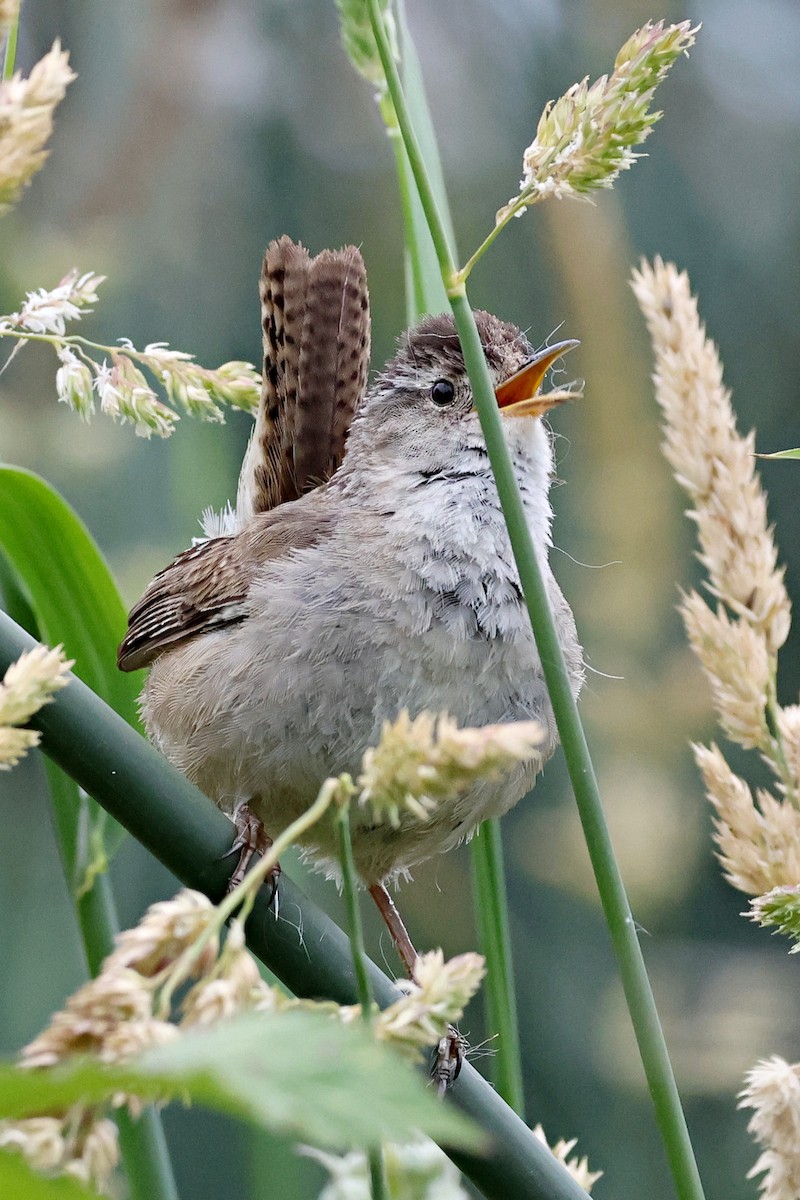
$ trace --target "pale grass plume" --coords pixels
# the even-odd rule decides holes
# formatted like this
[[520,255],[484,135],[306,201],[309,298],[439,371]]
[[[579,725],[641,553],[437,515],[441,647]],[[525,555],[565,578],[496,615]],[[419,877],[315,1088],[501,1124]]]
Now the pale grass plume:
[[800,704],[777,708],[777,719],[778,735],[785,757],[787,770],[791,778],[800,782]]
[[40,735],[37,731],[19,728],[46,704],[52,700],[55,693],[66,685],[73,661],[66,659],[60,646],[53,649],[41,645],[24,654],[8,667],[0,687],[0,770],[13,768],[29,749],[39,744]]
[[476,728],[459,728],[446,713],[435,714],[423,712],[413,719],[402,709],[395,721],[384,723],[378,745],[364,752],[362,772],[357,781],[361,804],[369,805],[377,820],[386,820],[395,827],[399,824],[401,813],[408,813],[422,822],[433,813],[441,800],[464,793],[479,780],[494,780],[528,762],[536,760],[546,732],[539,722],[513,722]]
[[[102,965],[104,970],[132,969],[145,978],[153,978],[160,975],[186,950],[212,929],[216,920],[216,909],[204,894],[190,889],[181,889],[173,899],[152,904],[138,925],[122,932],[117,936],[115,949]],[[207,940],[203,951],[195,965],[197,972],[203,974],[213,969],[219,950],[219,940],[216,934]]]
[[485,973],[485,962],[482,956],[474,953],[465,953],[445,962],[442,950],[435,950],[417,957],[414,981],[404,981],[399,985],[407,993],[376,1016],[374,1026],[377,1038],[394,1043],[415,1053],[436,1044],[461,1017],[468,1002],[477,991]]
[[84,1185],[92,1187],[102,1194],[107,1194],[112,1174],[119,1161],[119,1147],[116,1124],[106,1117],[99,1118],[90,1110],[77,1107],[69,1110],[64,1117],[40,1117],[0,1122],[0,1148],[19,1152],[32,1168],[46,1174],[62,1173],[71,1176]]
[[749,895],[761,895],[777,887],[794,885],[800,878],[800,811],[787,801],[780,801],[764,789],[757,789],[755,800],[748,784],[733,772],[716,745],[709,747],[694,745],[693,750],[705,784],[708,797],[715,811],[714,836],[723,873],[730,884]]
[[[46,145],[52,132],[54,110],[63,98],[68,86],[76,77],[69,65],[69,57],[56,40],[50,52],[34,65],[28,78],[23,78],[19,71],[8,80],[0,81],[0,216],[19,199],[22,190],[47,159]],[[13,20],[16,3],[2,0],[8,24]],[[3,31],[0,22],[0,37]]]
[[273,991],[261,978],[256,962],[246,947],[243,923],[237,920],[232,922],[221,954],[211,971],[204,973],[183,999],[181,1007],[183,1027],[197,1025],[206,1027],[237,1013],[260,1007],[267,1007]]
[[130,969],[108,970],[104,968],[97,977],[90,980],[69,997],[66,1006],[52,1017],[49,1026],[21,1051],[19,1066],[33,1068],[54,1066],[72,1057],[86,1054],[102,1057],[106,1041],[123,1024],[145,1022],[152,1019],[152,990],[138,973]]
[[731,618],[720,604],[713,610],[696,591],[683,598],[680,609],[691,647],[701,664],[710,685],[717,715],[723,730],[731,740],[746,748],[769,749],[771,738],[767,717],[774,668],[762,632],[746,622]]
[[761,1061],[746,1074],[746,1085],[740,1096],[739,1107],[754,1110],[747,1129],[762,1148],[762,1153],[748,1174],[748,1178],[764,1175],[759,1184],[763,1200],[795,1200],[800,1194],[800,1064],[790,1064],[778,1056]]
[[588,77],[571,87],[561,98],[547,105],[539,121],[535,138],[524,152],[520,192],[497,212],[496,224],[503,224],[513,215],[520,215],[525,208],[549,196],[587,198],[596,190],[611,187],[621,171],[630,167],[639,155],[634,149],[644,141],[662,114],[649,109],[656,89],[678,57],[694,44],[697,31],[688,21],[670,25],[648,23],[630,37],[617,55],[612,74],[589,84]]
[[754,921],[766,928],[774,928],[783,934],[792,938],[795,942],[790,951],[792,954],[800,952],[800,884],[775,887],[764,895],[760,895],[751,901],[749,915]]
[[[461,1185],[461,1175],[457,1168],[439,1147],[429,1139],[420,1138],[412,1142],[401,1144],[387,1143],[382,1146],[383,1157],[389,1196],[411,1200],[468,1200],[468,1194]],[[329,1178],[317,1200],[373,1200],[366,1154],[358,1149],[341,1156],[303,1145],[302,1153],[320,1163],[329,1172]]]
[[[224,421],[224,405],[253,413],[257,409],[261,386],[260,376],[251,363],[230,360],[214,370],[201,365],[189,354],[169,348],[166,343],[154,342],[139,351],[128,338],[119,339],[119,346],[105,346],[67,333],[67,326],[91,312],[104,276],[73,270],[50,290],[42,288],[29,292],[19,309],[0,318],[0,336],[15,340],[14,353],[32,337],[51,344],[61,364],[56,373],[56,396],[87,422],[94,413],[96,399],[102,412],[118,422],[132,424],[137,435],[169,437],[180,417],[173,405],[198,419],[219,423]],[[145,371],[149,372],[156,384],[162,388],[168,403],[160,398]]]
[[178,416],[174,411],[161,402],[140,371],[128,357],[116,354],[110,367],[105,360],[95,367],[95,387],[99,400],[100,411],[121,422],[133,424],[136,435],[147,438],[155,434],[163,439],[171,434]]
[[774,655],[786,639],[790,624],[791,610],[766,509],[766,499],[755,470],[753,433],[743,437],[737,431],[729,392],[724,386],[717,348],[706,335],[686,273],[657,257],[652,264],[643,260],[631,283],[647,323],[655,354],[654,380],[657,400],[664,418],[664,453],[694,507],[690,515],[697,525],[701,560],[708,573],[710,592],[734,614],[763,634],[769,653]]
[[[341,40],[347,54],[356,70],[376,89],[376,99],[380,102],[386,94],[387,88],[385,77],[371,23],[366,0],[335,0],[339,15]],[[393,15],[388,0],[380,0],[380,10],[396,57],[396,33]]]
[[5,38],[18,17],[20,0],[0,0],[0,42]]
[[91,307],[98,299],[97,290],[107,277],[90,272],[81,274],[74,268],[52,289],[40,288],[27,293],[25,300],[19,310],[0,319],[0,332],[5,333],[48,335],[63,338],[66,334],[66,326],[68,322],[80,320],[82,316],[93,311]]
[[94,397],[94,380],[90,368],[76,356],[67,345],[57,351],[61,365],[56,374],[56,389],[59,402],[64,403],[86,421],[90,419],[95,410]]
[[567,1140],[561,1139],[553,1145],[549,1143],[541,1123],[532,1130],[535,1137],[546,1146],[556,1158],[566,1169],[578,1185],[590,1194],[594,1184],[603,1176],[603,1171],[594,1171],[589,1168],[587,1155],[581,1158],[571,1153],[577,1144],[577,1137]]

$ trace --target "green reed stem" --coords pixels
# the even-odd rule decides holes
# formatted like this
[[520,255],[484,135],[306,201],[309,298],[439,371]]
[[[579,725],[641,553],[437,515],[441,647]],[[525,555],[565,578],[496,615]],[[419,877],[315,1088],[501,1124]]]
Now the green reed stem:
[[511,941],[500,820],[488,820],[483,823],[471,843],[473,882],[475,897],[475,918],[481,947],[491,968],[487,972],[484,990],[488,1029],[497,1033],[497,1053],[494,1060],[493,1081],[500,1095],[520,1116],[524,1116],[524,1094],[516,999],[511,951]]
[[18,7],[17,12],[8,32],[4,54],[2,78],[5,81],[10,79],[14,72],[18,39],[18,35],[20,16],[20,11]]
[[631,912],[606,823],[594,769],[563,656],[540,564],[528,529],[521,497],[505,441],[492,383],[465,284],[456,271],[451,250],[403,94],[401,82],[391,53],[382,16],[376,0],[368,0],[369,12],[387,82],[451,304],[506,523],[588,847],[642,1061],[678,1195],[683,1200],[703,1200],[703,1190],[665,1042]]
[[[487,836],[473,838],[470,846],[479,948],[486,959],[487,979],[484,993],[488,1029],[498,1034],[497,1051],[489,1067],[493,1081],[506,1102],[520,1113],[522,1105],[522,1071],[509,930],[508,900],[502,864],[502,846],[499,822],[492,820],[483,824]],[[381,101],[380,108],[395,155],[406,243],[406,322],[410,327],[426,314],[444,311],[448,303],[427,222],[391,98],[387,96]],[[405,17],[403,0],[395,6],[404,97],[409,105],[408,118],[423,137],[418,153],[425,158],[438,211],[442,214],[443,233],[450,246],[455,244],[439,154],[417,58]]]
[[[342,868],[343,886],[352,956],[362,1019],[369,1026],[372,1021],[373,993],[368,972],[358,891],[356,870],[353,855],[348,803],[343,803],[335,817],[339,840],[339,856]],[[388,1200],[389,1194],[381,1145],[368,1146],[367,1153],[372,1200]]]

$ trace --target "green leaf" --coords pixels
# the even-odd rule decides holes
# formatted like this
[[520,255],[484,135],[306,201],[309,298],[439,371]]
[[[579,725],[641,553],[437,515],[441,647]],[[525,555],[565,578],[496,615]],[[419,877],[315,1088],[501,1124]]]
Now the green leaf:
[[96,1192],[88,1190],[70,1177],[47,1178],[34,1172],[19,1155],[13,1152],[0,1151],[0,1196],[13,1200],[92,1200],[97,1196]]
[[[34,616],[38,636],[51,645],[62,643],[68,656],[75,659],[74,672],[131,724],[137,727],[136,698],[142,678],[138,675],[124,675],[116,669],[116,647],[126,628],[126,611],[112,576],[95,542],[73,510],[45,481],[27,470],[0,465],[0,550],[19,590],[15,603],[25,602]],[[69,883],[77,896],[89,888],[96,873],[105,869],[107,857],[120,842],[124,831],[78,789],[74,783],[54,768],[48,771]]]
[[113,1068],[85,1060],[74,1067],[23,1071],[11,1066],[0,1067],[0,1116],[19,1117],[65,1108],[77,1101],[98,1102],[122,1090],[153,1099],[187,1099],[279,1133],[339,1150],[384,1139],[404,1140],[418,1130],[450,1144],[480,1150],[481,1132],[459,1112],[439,1102],[418,1072],[386,1046],[376,1043],[364,1025],[346,1026],[327,1013],[299,1010],[280,1013],[252,1013],[226,1020],[213,1028],[188,1032],[123,1067]]
[[[405,223],[406,287],[409,324],[415,324],[424,314],[449,312],[449,305],[431,235],[424,215],[406,151],[401,139],[396,138],[396,162]],[[453,232],[436,138],[426,97],[421,69],[414,45],[408,30],[404,5],[400,4],[397,13],[398,39],[400,51],[400,68],[406,99],[429,170],[432,186],[452,244]]]
[[769,454],[759,453],[754,456],[761,459],[800,459],[800,448],[795,448]]

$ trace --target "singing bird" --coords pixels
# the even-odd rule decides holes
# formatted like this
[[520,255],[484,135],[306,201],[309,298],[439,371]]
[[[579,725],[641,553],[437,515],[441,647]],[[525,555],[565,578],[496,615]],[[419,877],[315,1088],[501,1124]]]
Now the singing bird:
[[[464,726],[535,719],[545,728],[539,755],[498,782],[477,783],[467,794],[439,806],[426,822],[404,813],[398,828],[375,822],[366,807],[351,814],[355,866],[387,916],[386,884],[471,835],[482,820],[505,813],[522,798],[558,742],[554,720],[457,334],[451,316],[429,316],[401,337],[397,353],[367,390],[371,321],[365,267],[356,247],[311,256],[285,236],[266,251],[260,287],[264,341],[263,391],[234,506],[211,533],[160,571],[133,610],[119,656],[121,670],[150,667],[141,708],[151,739],[195,784],[230,814],[245,804],[273,837],[309,807],[326,777],[359,772],[362,754],[400,710],[446,712]],[[552,436],[541,419],[557,400],[538,393],[548,367],[576,342],[563,342],[535,353],[520,329],[484,311],[476,317],[526,515],[544,576],[575,694],[583,679],[583,662],[572,613],[550,569]],[[315,861],[334,869],[337,847],[334,829],[321,822],[309,832],[307,849]]]

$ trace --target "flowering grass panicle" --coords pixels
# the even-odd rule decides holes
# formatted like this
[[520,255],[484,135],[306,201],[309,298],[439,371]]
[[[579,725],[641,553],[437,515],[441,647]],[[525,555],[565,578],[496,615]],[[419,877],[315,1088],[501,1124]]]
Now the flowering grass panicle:
[[[19,310],[0,318],[0,336],[16,340],[15,353],[26,341],[35,340],[51,343],[61,364],[56,373],[56,396],[87,422],[95,412],[95,397],[102,412],[120,422],[132,424],[138,436],[170,436],[180,415],[169,404],[173,404],[203,421],[224,422],[223,404],[254,413],[260,397],[261,379],[250,362],[230,361],[213,370],[198,364],[190,354],[170,349],[165,343],[153,342],[140,351],[127,339],[121,338],[119,346],[106,346],[67,333],[67,325],[90,313],[104,276],[72,270],[53,290],[41,288],[28,293]],[[160,399],[144,372],[148,370],[166,394],[169,405]]]
[[[468,1194],[461,1185],[461,1175],[456,1167],[433,1141],[421,1137],[414,1141],[406,1144],[386,1143],[381,1146],[389,1197],[407,1200],[468,1200]],[[328,1153],[312,1147],[302,1147],[302,1152],[322,1165],[329,1172],[329,1179],[317,1200],[372,1200],[368,1160],[365,1152],[357,1150],[341,1156]]]
[[[162,974],[187,948],[195,943],[215,925],[216,909],[203,893],[183,888],[174,898],[151,905],[138,925],[117,935],[115,949],[105,961],[103,970],[132,969],[145,978],[153,978]],[[196,961],[196,969],[200,974],[211,970],[218,956],[219,940],[215,935],[207,940],[202,954]]]
[[476,728],[460,729],[446,713],[435,714],[423,712],[413,719],[403,709],[394,722],[385,721],[378,745],[364,752],[362,772],[357,781],[361,803],[370,805],[376,820],[387,820],[395,827],[399,824],[401,813],[409,813],[418,820],[426,820],[441,799],[462,794],[478,780],[494,779],[526,762],[535,761],[546,732],[539,722],[513,722]]
[[376,1016],[375,1030],[378,1037],[395,1043],[416,1053],[438,1043],[448,1033],[448,1027],[459,1021],[468,1002],[477,991],[485,972],[485,962],[482,956],[474,953],[466,953],[445,962],[442,950],[435,950],[417,957],[414,981],[403,981],[400,985],[407,993]]
[[[775,775],[778,796],[761,787],[754,794],[746,782],[733,772],[717,746],[692,746],[715,814],[714,835],[723,872],[731,884],[752,897],[750,918],[798,939],[800,922],[800,706],[781,707],[777,701],[777,653],[789,633],[791,610],[767,512],[766,498],[755,471],[754,434],[739,435],[716,347],[706,336],[686,274],[657,258],[653,264],[643,262],[633,278],[633,289],[647,322],[654,348],[656,397],[664,417],[664,453],[690,499],[709,590],[716,602],[712,607],[695,591],[682,599],[682,613],[691,645],[710,684],[718,720],[726,736],[746,749],[756,749]],[[749,1176],[764,1175],[761,1185],[765,1200],[795,1200],[800,1193],[800,1085],[797,1067],[776,1058],[758,1064],[748,1075],[740,1106],[754,1109],[748,1128],[764,1150]]]
[[746,1085],[741,1094],[739,1107],[754,1110],[747,1127],[763,1151],[761,1155],[749,1173],[748,1178],[764,1174],[760,1184],[763,1200],[794,1200],[800,1193],[800,1064],[790,1064],[777,1055],[770,1059],[761,1061],[746,1075]]
[[664,418],[664,452],[680,484],[688,494],[694,506],[690,515],[697,525],[701,560],[709,575],[709,591],[735,615],[763,633],[769,653],[774,655],[787,638],[791,611],[772,531],[767,522],[766,499],[755,470],[754,435],[739,435],[728,390],[724,387],[718,351],[701,324],[687,274],[658,258],[651,264],[644,261],[633,275],[633,289],[646,320],[654,348],[656,397]]
[[70,1176],[106,1195],[112,1174],[119,1161],[118,1133],[115,1123],[107,1117],[97,1118],[92,1111],[77,1107],[69,1110],[63,1118],[39,1117],[14,1121],[0,1122],[0,1148],[18,1150],[33,1169],[47,1174],[62,1173]]
[[[22,190],[47,159],[46,144],[52,132],[54,110],[63,98],[68,86],[76,77],[69,65],[69,56],[57,40],[50,51],[33,67],[28,78],[23,78],[19,71],[9,79],[0,82],[0,215],[4,214],[18,199]],[[0,38],[16,17],[17,4],[5,0],[0,16]]]
[[633,288],[648,325],[654,348],[656,397],[664,418],[664,453],[693,505],[690,515],[697,527],[701,561],[708,574],[708,590],[717,602],[712,607],[696,591],[683,598],[681,609],[691,645],[710,684],[718,718],[727,737],[747,749],[757,749],[773,771],[782,800],[761,789],[755,802],[749,787],[730,770],[717,746],[693,748],[716,813],[715,835],[728,881],[752,895],[782,884],[797,882],[800,779],[794,709],[784,710],[777,703],[777,652],[789,633],[791,609],[767,513],[766,498],[755,471],[754,435],[739,435],[716,346],[707,338],[686,274],[657,258],[652,264],[643,261],[633,276]]
[[[340,33],[343,46],[355,69],[376,89],[376,100],[383,101],[387,90],[385,77],[365,0],[336,0],[340,21]],[[396,41],[396,35],[394,19],[388,0],[379,0],[383,19],[393,47]]]
[[755,800],[748,784],[732,771],[718,747],[713,744],[709,747],[694,745],[693,750],[705,784],[708,798],[715,810],[714,835],[718,848],[718,856],[726,878],[731,885],[749,895],[759,895],[779,886],[790,886],[800,879],[800,811],[791,803],[779,800],[765,789],[757,789]]
[[561,1139],[552,1146],[548,1141],[542,1125],[538,1124],[532,1131],[535,1137],[550,1149],[552,1153],[564,1166],[572,1177],[587,1193],[591,1193],[592,1187],[603,1176],[603,1171],[593,1171],[589,1168],[588,1157],[579,1158],[571,1154],[577,1143],[577,1137],[567,1140]]
[[534,141],[525,149],[520,193],[497,212],[496,221],[498,226],[546,196],[586,198],[595,190],[611,187],[617,176],[640,156],[633,149],[644,141],[662,114],[649,109],[655,90],[677,58],[694,44],[696,31],[688,21],[666,26],[662,21],[638,29],[618,52],[612,76],[603,76],[590,85],[587,78],[571,87],[561,98],[547,105],[539,121]]
[[73,661],[66,659],[60,646],[53,650],[41,645],[21,656],[8,667],[0,687],[0,770],[10,769],[24,756],[27,750],[39,744],[40,736],[38,731],[21,728],[40,708],[51,701],[55,692],[66,686]]
[[0,41],[6,37],[12,26],[17,19],[19,14],[19,6],[20,0],[0,0]]
[[53,289],[40,288],[27,293],[26,298],[19,310],[0,319],[0,332],[6,333],[65,336],[67,322],[80,320],[82,316],[93,311],[91,307],[98,299],[97,290],[107,277],[88,272],[82,275],[74,268]]

